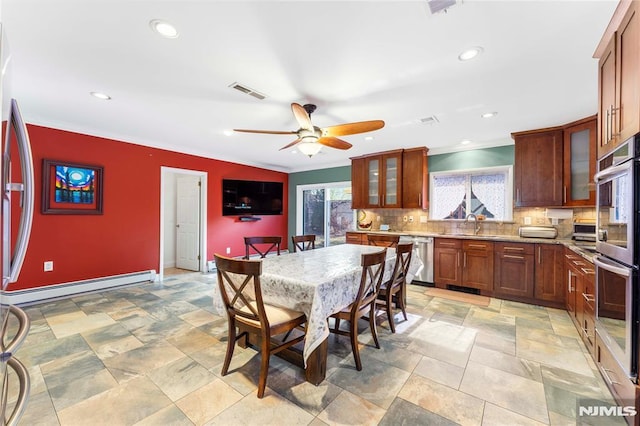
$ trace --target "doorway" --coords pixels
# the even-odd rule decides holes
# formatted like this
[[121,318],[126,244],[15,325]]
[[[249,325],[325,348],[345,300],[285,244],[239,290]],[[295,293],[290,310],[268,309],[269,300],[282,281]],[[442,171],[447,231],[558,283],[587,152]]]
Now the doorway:
[[316,247],[325,247],[338,244],[344,244],[346,233],[354,228],[355,220],[355,214],[351,207],[351,182],[337,182],[337,183],[302,185],[297,186],[296,227],[296,234],[316,234]]
[[160,221],[160,252],[159,279],[163,280],[165,275],[174,275],[193,272],[206,271],[206,234],[207,176],[206,172],[166,167],[161,167],[161,198]]

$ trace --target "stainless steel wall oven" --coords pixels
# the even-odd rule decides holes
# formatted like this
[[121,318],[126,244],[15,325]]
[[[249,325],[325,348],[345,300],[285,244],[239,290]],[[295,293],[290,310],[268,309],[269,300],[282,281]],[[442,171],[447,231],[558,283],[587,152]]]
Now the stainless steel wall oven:
[[611,153],[599,160],[598,171],[595,177],[597,188],[597,231],[595,264],[596,270],[596,329],[601,340],[607,347],[622,369],[630,379],[637,382],[638,370],[638,325],[640,304],[638,302],[639,291],[638,286],[638,243],[640,239],[636,238],[640,211],[640,157],[640,135],[635,135]]

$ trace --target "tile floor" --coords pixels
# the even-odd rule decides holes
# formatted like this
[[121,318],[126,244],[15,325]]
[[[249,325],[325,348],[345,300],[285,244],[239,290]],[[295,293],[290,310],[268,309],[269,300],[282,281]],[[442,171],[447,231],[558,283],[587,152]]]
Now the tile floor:
[[16,355],[30,371],[32,386],[30,401],[20,424],[27,425],[306,425],[340,424],[345,425],[567,425],[576,424],[576,401],[586,397],[610,401],[611,396],[565,311],[491,299],[479,304],[429,295],[426,287],[409,285],[409,320],[398,322],[396,334],[391,334],[385,321],[379,327],[382,349],[374,349],[365,330],[361,336],[364,371],[356,371],[347,338],[330,336],[328,378],[317,387],[305,382],[300,368],[273,357],[264,399],[255,398],[260,358],[253,349],[236,349],[229,375],[219,376],[226,345],[226,319],[213,314],[211,296],[215,275],[192,274],[166,277],[163,283],[149,283],[25,307],[32,322],[30,334]]

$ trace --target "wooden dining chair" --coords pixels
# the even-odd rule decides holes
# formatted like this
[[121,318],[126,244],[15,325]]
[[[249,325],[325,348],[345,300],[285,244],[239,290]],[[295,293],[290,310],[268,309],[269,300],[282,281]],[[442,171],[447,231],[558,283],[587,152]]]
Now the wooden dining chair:
[[388,281],[382,283],[378,296],[377,305],[383,308],[386,313],[392,333],[395,333],[395,328],[393,312],[394,305],[402,311],[405,321],[407,320],[405,301],[406,299],[406,279],[412,255],[413,247],[413,243],[402,243],[397,245],[396,250],[396,259],[391,277]]
[[[350,337],[351,344],[357,371],[362,370],[362,365],[359,353],[358,342],[358,321],[361,317],[368,315],[370,327],[376,348],[380,349],[377,333],[375,321],[376,300],[384,273],[386,253],[387,249],[385,248],[381,251],[367,254],[363,254],[361,259],[362,271],[358,290],[355,301],[345,308],[330,316],[335,320],[333,329],[329,330],[334,333]],[[350,322],[348,331],[339,329],[341,319],[347,320]]]
[[310,234],[308,235],[300,235],[291,237],[293,245],[293,252],[297,252],[298,250],[303,251],[315,249],[315,243],[316,235]]
[[245,247],[245,256],[244,258],[248,260],[250,257],[250,249],[253,249],[261,258],[265,258],[269,252],[270,252],[275,248],[278,256],[280,254],[282,238],[281,236],[254,236],[252,237],[244,237]]
[[[234,259],[221,256],[214,255],[217,268],[218,283],[228,319],[228,337],[226,353],[221,373],[223,377],[227,373],[234,350],[236,341],[244,337],[248,332],[260,336],[261,365],[257,396],[263,398],[268,373],[270,356],[302,341],[305,337],[305,333],[287,341],[272,340],[273,336],[285,334],[296,328],[301,329],[302,325],[306,323],[306,317],[304,313],[263,303],[260,280],[262,262],[255,260]],[[241,325],[241,333],[237,334],[235,329]]]
[[368,245],[371,245],[385,247],[396,247],[399,242],[399,235],[393,235],[371,234],[367,234]]

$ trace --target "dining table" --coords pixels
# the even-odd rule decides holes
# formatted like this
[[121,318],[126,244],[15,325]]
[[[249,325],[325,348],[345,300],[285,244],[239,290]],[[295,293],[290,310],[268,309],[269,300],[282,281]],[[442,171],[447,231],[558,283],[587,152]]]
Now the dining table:
[[[263,299],[265,303],[303,312],[307,316],[306,333],[302,350],[297,356],[283,356],[293,362],[301,363],[305,371],[306,380],[317,385],[325,379],[330,330],[327,318],[334,313],[350,305],[356,298],[362,272],[361,259],[363,254],[382,251],[381,247],[351,244],[342,244],[285,254],[278,256],[274,255],[261,259],[262,265],[261,284]],[[390,279],[395,262],[396,250],[390,246],[387,251],[383,281]],[[407,282],[411,281],[423,264],[415,254],[410,261]],[[214,309],[218,314],[226,316],[218,286],[215,285],[213,299]]]

